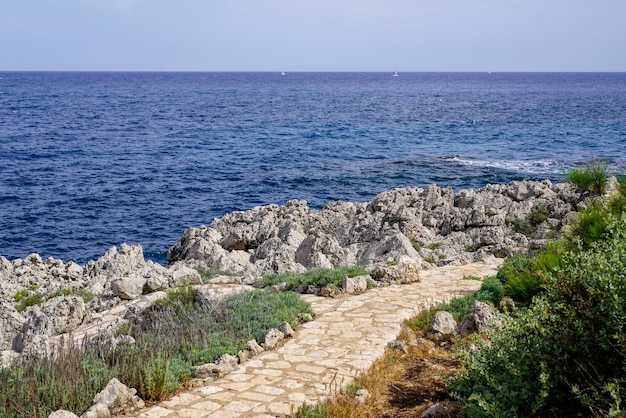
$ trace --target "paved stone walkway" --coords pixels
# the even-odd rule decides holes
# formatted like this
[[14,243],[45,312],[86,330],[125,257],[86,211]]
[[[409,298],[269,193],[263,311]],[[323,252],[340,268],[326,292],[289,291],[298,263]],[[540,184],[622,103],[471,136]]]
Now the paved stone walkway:
[[294,337],[276,350],[265,352],[242,364],[234,371],[224,377],[138,412],[132,416],[140,418],[187,417],[231,418],[238,417],[280,417],[293,411],[304,402],[315,403],[347,384],[361,371],[369,368],[373,362],[384,354],[384,348],[399,335],[402,322],[432,304],[475,291],[480,287],[481,281],[462,279],[467,276],[483,276],[495,274],[496,266],[482,263],[475,263],[462,266],[450,266],[421,271],[421,283],[397,285],[372,289],[363,294],[334,299],[303,294],[304,299],[311,303],[316,316],[315,320],[302,325]]

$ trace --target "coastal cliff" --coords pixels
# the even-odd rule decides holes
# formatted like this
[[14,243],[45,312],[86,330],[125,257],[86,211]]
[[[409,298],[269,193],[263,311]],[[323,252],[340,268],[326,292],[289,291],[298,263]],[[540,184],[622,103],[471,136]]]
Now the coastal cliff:
[[[433,185],[425,188],[404,188],[383,192],[367,203],[329,202],[322,210],[310,209],[304,201],[291,201],[283,205],[260,206],[247,211],[230,213],[206,226],[188,228],[169,252],[167,267],[145,260],[141,247],[122,244],[119,249],[113,247],[97,260],[89,261],[85,266],[53,259],[44,260],[37,254],[10,261],[0,256],[0,338],[1,364],[52,353],[59,336],[78,329],[91,326],[93,338],[135,316],[155,299],[158,291],[183,285],[203,283],[197,268],[228,272],[235,275],[231,280],[241,285],[253,284],[259,276],[270,273],[294,272],[348,265],[363,265],[372,269],[390,262],[403,262],[408,259],[416,267],[426,269],[435,265],[464,264],[489,257],[504,257],[541,247],[547,239],[557,237],[584,198],[571,184],[546,182],[522,181],[456,192]],[[80,295],[91,295],[87,302]]]

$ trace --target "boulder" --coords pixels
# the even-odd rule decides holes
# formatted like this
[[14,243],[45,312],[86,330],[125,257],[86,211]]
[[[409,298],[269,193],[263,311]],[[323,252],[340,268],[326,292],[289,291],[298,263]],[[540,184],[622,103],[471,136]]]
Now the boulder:
[[367,279],[371,276],[360,276],[351,278],[345,277],[342,282],[342,288],[345,294],[359,294],[364,293],[367,289]]
[[58,410],[49,414],[48,418],[79,418],[77,415],[72,412],[64,410]]
[[457,323],[452,314],[446,311],[439,311],[434,314],[432,321],[431,326],[432,331],[437,334],[448,335],[454,333],[457,327]]
[[270,329],[270,331],[266,334],[265,339],[263,345],[266,350],[271,350],[277,347],[285,337],[283,333],[277,329]]
[[144,402],[136,394],[136,390],[132,388],[129,388],[118,380],[113,378],[102,391],[95,396],[93,403],[96,404],[100,403],[106,406],[111,415],[115,415],[124,412],[133,412],[142,408],[145,406]]
[[399,283],[401,284],[417,282],[421,281],[419,271],[420,267],[419,264],[410,258],[406,257],[401,257],[394,266],[385,264],[377,266],[371,274],[372,279],[378,281],[386,283]]
[[487,330],[491,330],[502,326],[502,322],[500,318],[493,307],[485,302],[475,301],[472,308],[472,312],[476,328],[480,331]]
[[124,300],[131,300],[137,298],[143,294],[144,285],[147,283],[147,279],[139,274],[134,274],[130,273],[123,277],[112,281],[110,286],[111,288],[112,294]]
[[12,345],[12,341],[22,328],[26,320],[15,308],[13,305],[5,302],[0,302],[0,351],[10,349]]

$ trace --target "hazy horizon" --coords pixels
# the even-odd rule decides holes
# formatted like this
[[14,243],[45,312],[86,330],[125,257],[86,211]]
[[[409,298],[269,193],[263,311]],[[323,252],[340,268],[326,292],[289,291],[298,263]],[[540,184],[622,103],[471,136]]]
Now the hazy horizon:
[[623,24],[626,2],[618,0],[488,0],[462,1],[390,0],[384,3],[373,0],[312,0],[304,3],[281,0],[211,0],[22,0],[4,4],[0,21],[0,36],[5,41],[0,44],[0,71],[259,72],[507,72],[626,72],[626,31]]

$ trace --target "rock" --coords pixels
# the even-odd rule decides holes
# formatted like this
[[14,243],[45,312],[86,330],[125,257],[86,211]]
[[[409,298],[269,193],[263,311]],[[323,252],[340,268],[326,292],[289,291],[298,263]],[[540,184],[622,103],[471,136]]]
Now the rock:
[[494,328],[498,328],[502,326],[502,322],[492,306],[486,303],[478,301],[475,301],[472,310],[474,321],[476,328],[480,331],[492,330]]
[[407,257],[400,257],[396,265],[389,266],[385,264],[377,266],[375,270],[371,274],[372,279],[387,283],[397,283],[402,284],[422,281],[419,274],[419,264]]
[[472,308],[472,314],[463,319],[457,330],[461,335],[466,336],[474,332],[481,331],[489,331],[502,326],[502,321],[492,306],[484,302],[476,301]]
[[48,418],[79,418],[77,415],[72,412],[64,410],[57,410],[49,415]]
[[265,337],[265,340],[263,345],[266,350],[271,350],[277,347],[280,343],[285,337],[283,333],[277,329],[270,329],[270,330]]
[[446,407],[440,404],[434,404],[423,412],[421,415],[421,418],[434,418],[451,417],[451,411]]
[[147,281],[145,277],[137,274],[129,274],[121,278],[111,282],[111,290],[114,295],[124,300],[132,300],[142,295],[144,286]]
[[467,336],[477,331],[476,325],[475,324],[473,315],[468,315],[462,320],[457,330],[458,333],[463,336]]
[[325,297],[335,297],[338,293],[336,287],[326,286],[320,289],[319,294],[320,296]]
[[96,403],[90,407],[86,412],[82,414],[80,418],[109,418],[112,416],[106,404],[100,403]]
[[278,328],[278,329],[284,336],[288,338],[294,336],[295,332],[292,328],[288,322],[282,322]]
[[40,307],[36,306],[32,306],[27,309],[26,314],[26,319],[20,331],[14,339],[12,343],[12,349],[18,352],[22,352],[27,345],[34,340],[35,337],[44,335],[48,336],[52,334],[53,326],[52,322],[48,316],[44,313]]
[[12,341],[22,328],[26,320],[12,305],[8,303],[0,302],[0,350],[9,350],[12,346]]
[[51,334],[55,335],[69,332],[77,328],[81,325],[86,315],[86,311],[84,302],[82,298],[78,296],[58,296],[45,302],[42,307],[43,313],[51,320]]
[[202,284],[202,280],[200,275],[198,271],[192,268],[188,267],[181,263],[175,263],[174,265],[170,266],[168,270],[171,275],[171,279],[169,281],[169,287],[179,287],[185,285]]
[[[209,268],[232,271],[239,274],[260,275],[268,273],[301,272],[313,268],[361,264],[372,268],[391,258],[408,257],[421,267],[422,258],[433,257],[438,265],[466,262],[495,253],[515,254],[528,248],[519,240],[509,239],[515,232],[509,220],[524,219],[540,201],[548,208],[547,228],[538,229],[530,240],[539,245],[546,235],[559,231],[568,222],[568,214],[575,209],[582,196],[570,186],[545,182],[521,181],[503,185],[488,185],[478,190],[462,190],[455,195],[452,189],[432,185],[425,188],[403,188],[382,192],[368,203],[330,202],[320,211],[309,209],[304,201],[291,201],[282,206],[276,205],[260,206],[244,212],[234,212],[214,221],[210,227],[202,226],[186,230],[181,239],[168,253],[168,262],[196,260]],[[427,247],[432,243],[440,243],[440,249],[432,250]]]
[[256,340],[251,340],[246,343],[246,349],[251,352],[253,356],[255,356],[265,351],[265,349],[258,344]]
[[142,408],[145,406],[144,402],[136,394],[136,390],[128,387],[115,378],[113,378],[101,392],[94,397],[94,404],[100,403],[105,405],[112,416],[123,412],[133,412]]
[[370,276],[359,276],[351,278],[347,277],[343,278],[342,287],[344,293],[349,294],[359,294],[364,293],[367,289],[367,280]]
[[365,404],[366,401],[370,398],[370,394],[368,390],[364,388],[362,388],[357,391],[354,398],[359,404]]
[[446,335],[454,333],[457,327],[457,323],[452,314],[446,311],[437,311],[434,315],[432,320],[431,327],[432,331],[438,334]]

